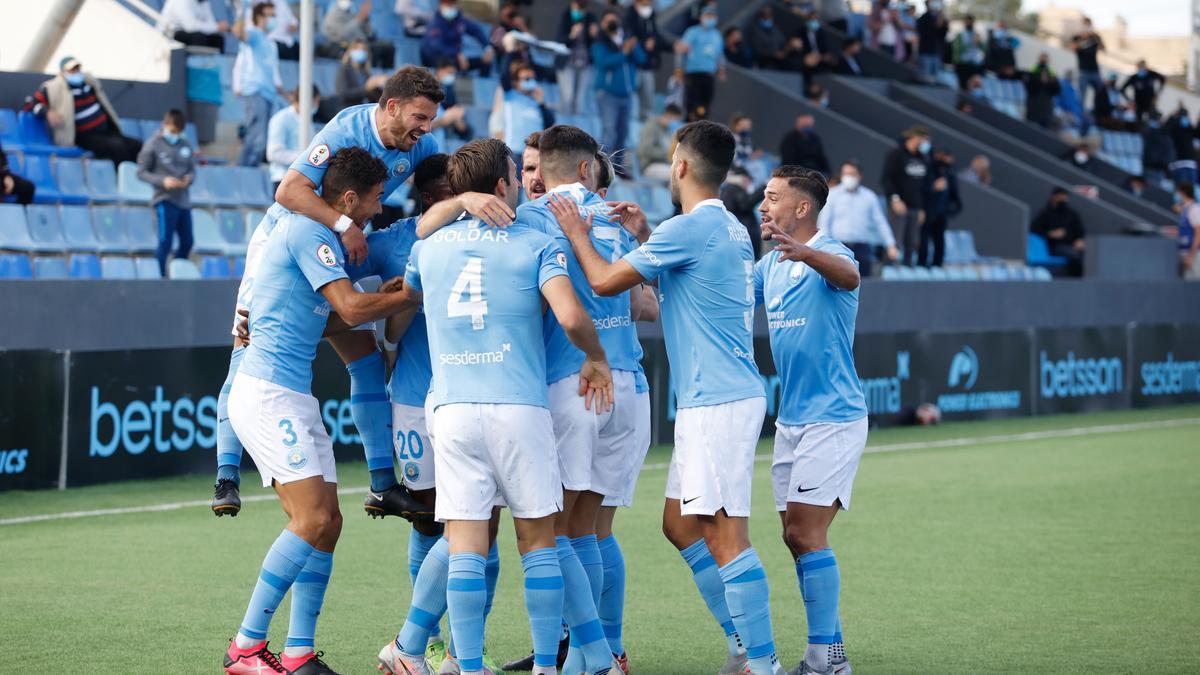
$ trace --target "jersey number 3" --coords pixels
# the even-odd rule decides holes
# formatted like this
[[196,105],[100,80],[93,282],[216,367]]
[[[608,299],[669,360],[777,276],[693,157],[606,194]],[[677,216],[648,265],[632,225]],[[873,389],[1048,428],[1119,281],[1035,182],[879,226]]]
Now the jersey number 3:
[[483,297],[483,258],[471,257],[467,261],[451,289],[447,303],[447,318],[470,317],[473,330],[480,330],[484,329],[484,320],[488,310],[487,302]]

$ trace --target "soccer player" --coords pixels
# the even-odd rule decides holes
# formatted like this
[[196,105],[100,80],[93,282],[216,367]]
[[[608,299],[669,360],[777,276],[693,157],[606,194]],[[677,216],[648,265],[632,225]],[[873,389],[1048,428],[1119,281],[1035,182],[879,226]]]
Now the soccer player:
[[[485,556],[489,547],[488,523],[496,496],[502,496],[512,510],[526,579],[526,603],[536,655],[536,673],[553,674],[565,588],[554,536],[555,515],[562,509],[563,493],[555,455],[553,426],[548,409],[541,311],[544,298],[571,341],[587,353],[576,383],[581,407],[610,410],[613,386],[606,355],[587,311],[581,306],[566,275],[566,256],[550,237],[529,228],[491,229],[475,218],[463,218],[414,246],[406,275],[405,295],[423,296],[433,367],[433,438],[436,445],[437,519],[445,522],[449,551],[446,600],[462,674],[491,673],[483,667],[483,616],[485,601]],[[494,138],[470,142],[450,157],[450,186],[457,192],[490,190],[514,207],[518,196],[517,170],[504,143]],[[422,653],[406,653],[400,636],[379,653],[380,665],[390,673],[426,674]],[[414,641],[423,654],[424,642]]]
[[538,174],[539,159],[540,155],[538,147],[541,135],[541,131],[535,131],[528,136],[525,141],[525,147],[522,153],[522,184],[527,200],[531,201],[542,197],[546,192],[545,186]]
[[765,396],[753,357],[753,251],[746,230],[716,196],[734,158],[735,138],[725,126],[701,120],[679,128],[671,166],[671,193],[684,214],[665,221],[651,234],[640,208],[625,203],[614,209],[643,245],[614,262],[607,261],[594,247],[586,224],[570,218],[560,222],[595,293],[606,296],[622,293],[649,280],[659,278],[664,337],[679,409],[675,425],[675,445],[668,477],[663,528],[669,540],[681,551],[709,608],[726,632],[731,655],[721,673],[748,672],[758,675],[782,673],[775,654],[765,574],[747,533],[754,454],[765,411]]
[[[241,627],[224,657],[225,672],[230,674],[276,672],[305,675],[334,673],[314,653],[315,628],[332,568],[334,550],[341,527],[332,444],[324,426],[317,400],[311,394],[312,362],[331,310],[350,325],[372,321],[409,307],[413,301],[401,292],[361,293],[354,289],[343,268],[343,249],[336,236],[326,227],[302,214],[288,214],[279,221],[263,251],[255,301],[250,310],[250,343],[229,395],[231,422],[262,475],[264,486],[273,486],[290,521],[267,553]],[[347,148],[328,158],[322,180],[322,200],[358,227],[378,213],[388,170],[382,161],[360,148]],[[279,658],[268,650],[266,640],[270,620],[289,588],[294,588],[286,647]],[[386,291],[398,287],[395,279],[383,286]]]
[[791,674],[849,675],[851,669],[843,648],[838,607],[840,578],[836,559],[828,541],[828,530],[839,509],[849,509],[853,480],[866,444],[868,429],[867,406],[853,360],[853,340],[858,302],[859,272],[851,250],[817,231],[817,219],[829,190],[821,173],[796,166],[780,166],[772,173],[761,208],[765,237],[775,238],[779,245],[754,266],[755,301],[766,306],[772,354],[782,385],[772,468],[775,503],[783,523],[784,539],[793,557],[807,616],[808,646],[802,662]]

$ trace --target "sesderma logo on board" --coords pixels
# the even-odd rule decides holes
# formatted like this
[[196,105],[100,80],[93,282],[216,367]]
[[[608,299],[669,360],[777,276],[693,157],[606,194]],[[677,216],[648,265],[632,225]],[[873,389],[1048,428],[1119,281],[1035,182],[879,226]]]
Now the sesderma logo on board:
[[1068,351],[1065,359],[1052,360],[1044,349],[1039,356],[1039,381],[1041,396],[1048,399],[1111,395],[1122,392],[1124,388],[1123,361],[1120,357],[1096,358],[1076,358],[1074,351]]

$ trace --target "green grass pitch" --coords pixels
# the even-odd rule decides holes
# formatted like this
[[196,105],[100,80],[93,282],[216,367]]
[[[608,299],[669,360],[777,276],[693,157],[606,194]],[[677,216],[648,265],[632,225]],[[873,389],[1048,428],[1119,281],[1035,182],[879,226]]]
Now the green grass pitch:
[[[852,513],[839,515],[831,537],[842,569],[842,613],[847,649],[856,673],[1199,672],[1200,661],[1200,424],[1047,436],[1035,432],[1200,418],[1200,405],[1152,410],[874,431],[871,447],[918,446],[866,455],[857,479]],[[274,500],[247,503],[237,519],[215,519],[205,506],[0,526],[0,673],[217,673],[227,641],[237,628],[263,555],[285,520]],[[634,673],[647,674],[713,674],[724,658],[724,641],[693,587],[687,567],[658,531],[668,449],[655,448],[639,483],[634,508],[618,515],[617,531],[629,565],[625,635]],[[410,595],[406,558],[409,527],[400,520],[371,521],[361,512],[361,493],[342,498],[346,519],[317,639],[330,665],[344,673],[374,673],[375,654],[401,625]],[[752,538],[768,570],[778,653],[789,668],[802,656],[806,635],[803,607],[771,499],[768,462],[757,464]],[[0,519],[67,511],[144,506],[208,498],[210,477],[192,476],[55,492],[0,494]],[[500,662],[530,648],[511,522],[501,527],[502,573],[487,638],[488,650]],[[338,467],[344,486],[366,485],[364,464]],[[272,627],[272,646],[283,646],[287,607]],[[955,447],[919,447],[952,437],[981,439]],[[246,494],[261,494],[256,473],[245,473]],[[1032,432],[1036,438],[1000,441],[985,437]]]

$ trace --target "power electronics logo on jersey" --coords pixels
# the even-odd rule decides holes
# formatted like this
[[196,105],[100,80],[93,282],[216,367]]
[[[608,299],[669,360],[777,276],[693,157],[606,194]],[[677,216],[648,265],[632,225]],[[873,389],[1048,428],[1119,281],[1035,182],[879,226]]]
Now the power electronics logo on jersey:
[[976,352],[967,344],[952,357],[947,378],[947,387],[954,391],[939,395],[937,404],[943,413],[988,411],[989,410],[1012,410],[1021,408],[1021,392],[1017,390],[985,391],[973,391],[981,373],[980,362]]
[[902,396],[901,383],[910,379],[910,351],[904,350],[896,352],[896,369],[895,376],[860,379],[868,409],[869,415],[890,414],[900,413],[902,406]]

